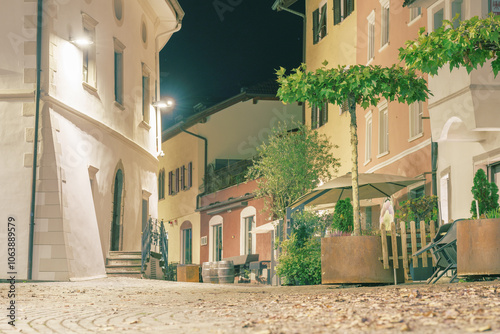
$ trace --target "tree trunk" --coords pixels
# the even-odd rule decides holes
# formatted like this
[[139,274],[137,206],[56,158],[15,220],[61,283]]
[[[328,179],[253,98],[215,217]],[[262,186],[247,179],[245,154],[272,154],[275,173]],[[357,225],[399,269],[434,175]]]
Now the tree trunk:
[[351,120],[350,125],[351,144],[352,156],[351,158],[352,162],[352,170],[351,174],[352,178],[352,187],[353,219],[353,235],[356,236],[361,235],[360,207],[359,199],[358,178],[358,139],[357,134],[356,111],[356,101],[353,99],[349,99],[349,111]]

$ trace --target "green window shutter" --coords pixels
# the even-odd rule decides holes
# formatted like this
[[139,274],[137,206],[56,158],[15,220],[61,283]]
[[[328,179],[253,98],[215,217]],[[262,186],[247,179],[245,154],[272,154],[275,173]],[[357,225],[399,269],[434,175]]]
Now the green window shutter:
[[323,106],[322,105],[323,115],[323,122],[321,123],[326,124],[328,121],[328,102],[325,102]]
[[318,107],[314,105],[313,105],[311,109],[311,128],[314,129],[318,127],[318,119],[317,115]]
[[350,15],[354,10],[354,0],[344,0],[344,19]]
[[319,39],[319,9],[318,9],[313,12],[313,44],[314,44],[318,43]]
[[334,4],[333,8],[334,14],[334,25],[338,24],[342,21],[341,8],[341,0],[334,0]]

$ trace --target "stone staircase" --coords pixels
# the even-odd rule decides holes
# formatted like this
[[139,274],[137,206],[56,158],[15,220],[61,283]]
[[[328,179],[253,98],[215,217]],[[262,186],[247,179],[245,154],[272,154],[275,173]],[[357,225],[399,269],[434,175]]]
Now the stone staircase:
[[141,278],[141,252],[114,251],[110,251],[106,260],[106,272],[109,277],[126,277]]

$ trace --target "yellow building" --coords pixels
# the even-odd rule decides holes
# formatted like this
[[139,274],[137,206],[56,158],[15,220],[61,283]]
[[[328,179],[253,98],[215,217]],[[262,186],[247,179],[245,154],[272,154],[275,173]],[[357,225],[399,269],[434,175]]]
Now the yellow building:
[[[335,0],[305,0],[305,60],[308,70],[312,71],[323,66],[324,60],[328,62],[328,67],[336,67],[340,65],[351,65],[356,64],[357,30],[357,21],[356,0],[343,1]],[[341,163],[338,175],[343,175],[351,170],[351,155],[349,125],[350,119],[347,110],[343,111],[339,106],[329,104],[321,107],[312,107],[308,104],[305,109],[305,123],[313,128],[316,128],[318,132],[329,137],[332,143],[340,147],[334,151],[335,157],[340,159]],[[277,0],[273,8],[280,10],[288,10],[297,1],[283,0]]]

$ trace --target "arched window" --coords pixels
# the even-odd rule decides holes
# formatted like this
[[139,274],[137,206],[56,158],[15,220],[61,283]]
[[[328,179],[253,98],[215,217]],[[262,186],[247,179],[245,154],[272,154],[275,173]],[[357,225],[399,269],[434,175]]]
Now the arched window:
[[255,235],[251,232],[256,226],[256,210],[253,206],[249,206],[242,210],[240,217],[240,255],[255,254],[256,250],[256,240]]
[[181,225],[180,229],[181,237],[181,264],[192,264],[192,225],[190,221],[184,221]]
[[223,256],[223,219],[220,215],[216,215],[210,219],[209,224],[209,260],[210,262],[214,261],[218,261],[222,260]]

